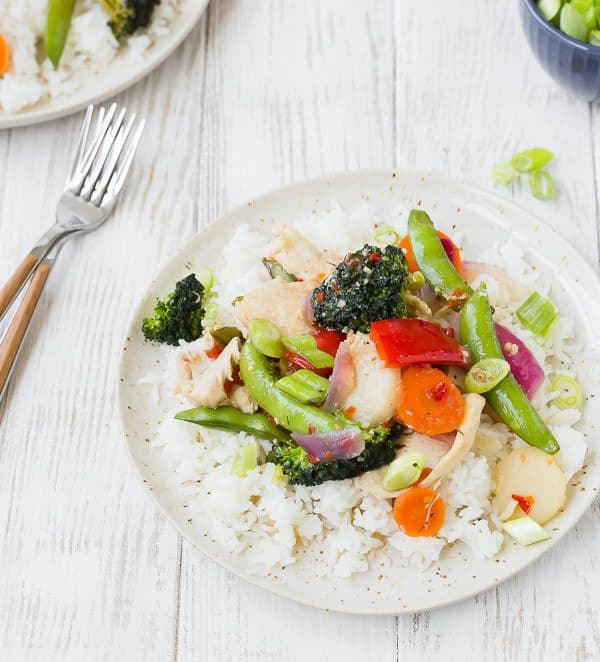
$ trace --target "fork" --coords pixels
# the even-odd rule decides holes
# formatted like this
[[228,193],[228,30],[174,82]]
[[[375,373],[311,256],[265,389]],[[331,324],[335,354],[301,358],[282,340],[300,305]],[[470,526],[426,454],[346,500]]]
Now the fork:
[[87,108],[73,162],[64,191],[59,200],[56,211],[56,222],[48,229],[22,261],[0,291],[0,321],[3,319],[25,285],[29,284],[15,313],[0,341],[0,402],[4,394],[26,333],[50,272],[64,242],[73,236],[88,233],[100,227],[110,215],[127,179],[145,124],[143,119],[138,121],[134,112],[126,117],[126,109],[113,104],[107,109],[101,107],[96,114],[93,105]]

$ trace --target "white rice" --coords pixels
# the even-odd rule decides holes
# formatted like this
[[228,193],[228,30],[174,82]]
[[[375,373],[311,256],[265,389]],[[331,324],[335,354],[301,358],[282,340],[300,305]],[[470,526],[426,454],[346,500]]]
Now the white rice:
[[[164,447],[190,511],[199,513],[210,534],[227,552],[243,555],[249,572],[264,574],[294,564],[299,551],[313,552],[319,560],[315,570],[322,575],[345,577],[368,570],[371,564],[399,565],[425,569],[438,560],[449,542],[464,547],[463,554],[479,559],[494,557],[500,550],[504,539],[491,503],[492,481],[491,464],[522,442],[504,425],[483,416],[481,430],[487,439],[501,443],[503,449],[497,454],[473,451],[444,479],[440,492],[446,506],[446,519],[439,535],[429,538],[411,538],[399,531],[391,516],[391,502],[365,495],[358,487],[358,479],[327,483],[311,488],[273,481],[274,464],[261,464],[242,479],[231,475],[232,458],[241,443],[254,443],[250,436],[202,429],[173,419],[167,414],[156,444]],[[239,225],[223,252],[222,271],[216,274],[221,322],[231,320],[231,299],[264,283],[269,278],[259,260],[269,253],[270,236]],[[368,203],[355,210],[346,211],[334,204],[328,213],[296,220],[291,224],[319,247],[341,255],[372,239],[374,225],[381,222]],[[497,319],[525,340],[549,376],[560,366],[560,372],[572,371],[573,322],[562,318],[544,347],[539,346],[516,324],[514,313],[520,302],[513,300],[502,285],[485,276]],[[583,466],[587,446],[582,433],[573,428],[581,416],[577,410],[561,410],[550,403],[556,394],[550,392],[547,379],[535,399],[537,409],[553,430],[562,448],[556,459],[569,479]],[[504,267],[511,275],[546,293],[548,289],[515,246],[499,245],[480,258]],[[173,384],[152,373],[142,380],[168,398],[172,392]],[[163,349],[169,354],[175,382],[175,356],[180,349]],[[262,459],[270,444],[256,441]],[[173,404],[173,413],[190,405],[183,401]],[[202,339],[190,345],[200,351],[204,346]]]
[[30,108],[40,102],[67,97],[74,94],[83,86],[88,86],[91,80],[111,67],[120,67],[143,61],[147,51],[156,41],[169,32],[169,27],[181,4],[181,0],[164,0],[155,8],[151,24],[119,45],[107,23],[107,16],[97,0],[78,0],[64,53],[57,72],[44,54],[42,45],[48,0],[0,0],[0,33],[6,40],[11,52],[10,70],[0,79],[0,109],[11,114]]

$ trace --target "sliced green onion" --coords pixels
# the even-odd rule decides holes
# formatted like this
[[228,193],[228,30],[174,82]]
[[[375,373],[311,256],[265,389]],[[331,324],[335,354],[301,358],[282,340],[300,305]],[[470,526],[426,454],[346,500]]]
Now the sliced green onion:
[[545,170],[541,169],[529,172],[529,184],[531,193],[538,199],[543,200],[549,200],[555,198],[555,189],[553,179],[551,175]]
[[506,360],[497,358],[488,358],[474,364],[465,376],[465,386],[467,391],[473,393],[486,393],[494,388],[507,376],[510,371],[510,365]]
[[215,280],[214,274],[211,269],[204,269],[199,272],[196,275],[197,278],[203,286],[205,291],[205,297],[209,294],[214,286]]
[[284,353],[284,347],[282,343],[280,330],[276,325],[266,320],[256,319],[249,322],[249,337],[253,344],[260,352],[266,356],[274,358],[281,358]]
[[588,37],[588,26],[583,15],[578,12],[572,4],[565,4],[562,8],[560,15],[560,30],[572,38],[582,41],[586,41]]
[[209,303],[204,306],[205,309],[204,316],[202,320],[202,327],[205,329],[210,329],[215,326],[218,316],[218,308],[216,304]]
[[507,161],[500,161],[493,166],[490,175],[491,181],[496,185],[501,185],[508,186],[512,184],[518,176],[518,174],[515,170],[511,162]]
[[[589,30],[591,31],[596,29],[598,26],[596,13],[595,8],[592,6],[585,11],[583,15]],[[588,40],[591,44],[591,38],[588,32]]]
[[232,474],[241,478],[245,477],[247,473],[257,466],[257,456],[258,456],[256,443],[252,442],[241,445],[236,452],[233,459],[231,471]]
[[275,465],[273,471],[271,479],[272,483],[276,484],[284,482],[287,482],[287,478],[284,473],[280,465]]
[[304,334],[295,336],[282,337],[281,340],[286,349],[299,355],[306,359],[317,369],[328,368],[333,367],[334,363],[334,357],[327,353],[318,349],[315,338],[309,334]]
[[418,452],[408,451],[400,455],[388,466],[382,481],[382,485],[385,490],[391,492],[409,487],[418,481],[424,468],[425,468],[427,460],[424,454]]
[[213,338],[217,343],[222,348],[229,344],[232,339],[237,337],[241,339],[243,337],[241,331],[235,327],[226,326],[218,329],[214,329],[209,332]]
[[283,377],[276,382],[276,387],[285,392],[304,404],[320,403],[325,400],[329,387],[329,381],[325,378],[311,371],[305,369],[301,369],[288,376]]
[[563,409],[580,409],[583,405],[583,396],[581,387],[577,381],[568,375],[558,374],[552,381],[550,387],[552,391],[559,391],[559,395],[554,399],[553,403]]
[[556,310],[551,301],[541,295],[537,292],[533,292],[517,310],[516,315],[523,327],[531,332],[539,343],[543,344],[547,338],[552,327],[558,318]]
[[424,276],[421,271],[416,271],[409,274],[409,290],[418,290],[422,288],[425,284],[425,280]]
[[551,537],[549,533],[533,519],[529,517],[521,517],[516,519],[510,520],[502,523],[502,528],[520,544],[525,546],[549,539]]
[[531,172],[532,170],[536,170],[548,164],[554,157],[553,153],[543,148],[533,148],[515,154],[512,158],[512,165],[515,170],[521,173]]
[[539,0],[538,5],[538,10],[547,21],[550,21],[556,17],[561,8],[562,4],[562,0]]
[[377,244],[384,245],[397,245],[400,239],[399,234],[392,228],[388,226],[381,226],[375,230],[374,239]]
[[600,46],[600,30],[591,30],[589,34],[589,42],[591,45]]
[[296,276],[289,273],[276,259],[263,258],[262,262],[272,279],[279,277],[286,282],[296,282],[297,280]]

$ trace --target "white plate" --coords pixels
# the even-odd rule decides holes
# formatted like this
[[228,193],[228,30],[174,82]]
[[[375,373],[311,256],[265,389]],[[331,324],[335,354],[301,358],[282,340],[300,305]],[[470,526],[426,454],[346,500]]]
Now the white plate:
[[[577,320],[578,341],[589,353],[599,351],[594,331],[600,327],[600,286],[595,274],[579,254],[553,230],[522,209],[497,196],[440,176],[404,171],[376,170],[341,174],[295,185],[272,193],[239,207],[200,232],[160,273],[150,287],[132,320],[121,363],[119,393],[121,416],[128,450],[148,493],[163,513],[185,538],[205,554],[238,575],[273,592],[312,606],[351,613],[374,614],[398,614],[432,608],[471,596],[506,579],[542,555],[574,525],[592,501],[600,485],[600,465],[596,462],[600,408],[585,408],[584,424],[588,442],[592,445],[585,474],[578,475],[570,484],[566,509],[552,521],[552,540],[526,548],[508,542],[497,560],[471,561],[452,546],[435,567],[421,575],[412,568],[396,568],[388,572],[377,568],[351,579],[315,578],[308,563],[300,562],[268,577],[249,576],[239,559],[224,551],[202,531],[201,523],[194,520],[177,493],[173,476],[160,448],[150,448],[147,440],[154,436],[163,411],[149,399],[148,387],[137,384],[157,356],[156,347],[143,341],[139,328],[143,314],[151,310],[156,297],[170,291],[174,282],[188,272],[184,265],[190,261],[193,269],[218,266],[221,250],[234,228],[241,223],[263,228],[274,219],[285,221],[310,214],[313,209],[326,210],[334,199],[350,210],[367,197],[385,209],[420,205],[431,213],[437,225],[450,232],[455,226],[464,239],[464,255],[475,258],[489,242],[509,236],[524,247],[532,263],[552,281],[552,296],[561,311]],[[578,366],[580,380],[586,394],[600,398],[600,381],[596,373],[597,360],[588,360],[589,368]]]
[[121,92],[136,83],[158,66],[181,44],[202,16],[209,0],[184,0],[177,14],[170,25],[170,32],[163,38],[158,40],[145,52],[143,61],[129,63],[125,66],[117,60],[102,74],[93,77],[74,94],[53,100],[45,100],[24,111],[12,114],[0,111],[0,129],[5,129],[31,125],[63,117],[81,110],[91,103],[98,103]]

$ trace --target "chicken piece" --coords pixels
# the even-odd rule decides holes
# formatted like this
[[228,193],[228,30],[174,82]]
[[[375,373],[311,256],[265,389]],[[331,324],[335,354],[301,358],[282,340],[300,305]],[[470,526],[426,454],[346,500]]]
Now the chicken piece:
[[462,422],[457,430],[455,439],[451,447],[421,484],[425,486],[433,484],[442,477],[453,470],[473,447],[479,426],[480,422],[480,418],[486,401],[483,396],[474,393],[470,393],[464,396],[465,402],[465,414]]
[[234,369],[239,363],[241,343],[239,338],[233,338],[214,361],[204,359],[198,352],[192,351],[182,352],[177,358],[177,367],[179,379],[178,386],[178,391],[183,394],[199,406],[216,407],[228,400],[224,384],[232,379]]
[[[422,453],[426,458],[426,466],[433,467],[432,472],[419,484],[423,486],[431,485],[453,470],[473,447],[485,401],[481,395],[468,393],[465,397],[465,416],[451,444],[447,441],[415,433],[401,437],[403,445],[396,454],[396,458],[408,451],[414,451]],[[406,490],[390,491],[384,489],[382,483],[387,466],[360,475],[359,484],[362,491],[375,497],[385,499],[394,498]]]
[[278,224],[273,227],[273,231],[277,239],[278,245],[272,256],[290,273],[301,279],[314,278],[321,280],[331,271],[331,265],[324,254],[302,235],[288,225]]
[[394,415],[399,393],[401,386],[401,370],[396,368],[387,368],[379,357],[374,344],[366,334],[358,333],[350,333],[345,342],[353,361],[355,381],[353,389],[345,396],[341,408],[346,411],[352,411],[350,417],[365,426],[373,427],[390,420]]
[[294,282],[286,282],[279,278],[275,278],[258,289],[245,294],[242,300],[235,303],[234,308],[234,315],[238,326],[246,335],[249,323],[252,319],[262,319],[270,321],[278,327],[283,335],[296,335],[308,333],[314,330],[308,321],[305,312],[308,294],[316,287],[317,282],[309,280]]
[[[421,453],[426,457],[426,467],[433,467],[437,465],[442,457],[448,452],[452,442],[445,441],[417,433],[401,435],[401,447],[396,454],[396,458],[409,451]],[[383,479],[388,467],[386,466],[361,474],[359,481],[359,487],[366,493],[377,498],[385,499],[394,498],[405,490],[388,491],[383,488]]]
[[252,397],[249,391],[245,385],[235,384],[233,387],[229,397],[229,403],[241,411],[250,414],[256,412],[258,408],[258,405]]

